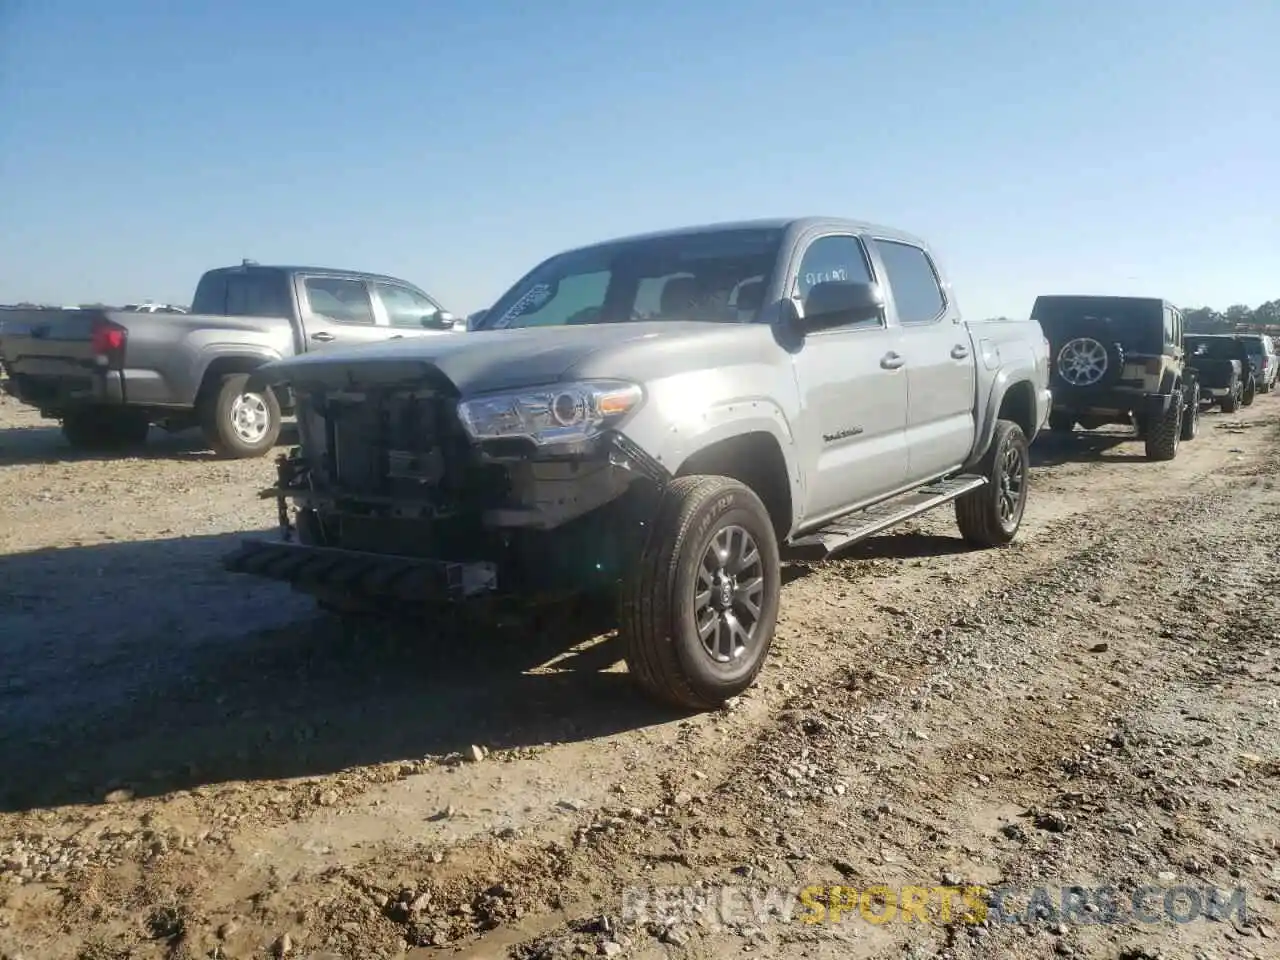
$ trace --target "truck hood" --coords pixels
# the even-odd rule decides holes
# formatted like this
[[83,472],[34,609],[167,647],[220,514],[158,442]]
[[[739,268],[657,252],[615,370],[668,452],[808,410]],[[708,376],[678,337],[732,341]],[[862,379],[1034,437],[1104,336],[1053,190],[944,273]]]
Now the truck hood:
[[438,386],[441,374],[461,396],[552,383],[562,379],[585,360],[613,350],[630,355],[647,340],[663,353],[678,351],[691,342],[721,335],[737,324],[659,321],[446,333],[431,337],[380,342],[338,349],[324,349],[263,365],[252,377],[249,388],[287,384],[296,388],[329,389],[433,383]]

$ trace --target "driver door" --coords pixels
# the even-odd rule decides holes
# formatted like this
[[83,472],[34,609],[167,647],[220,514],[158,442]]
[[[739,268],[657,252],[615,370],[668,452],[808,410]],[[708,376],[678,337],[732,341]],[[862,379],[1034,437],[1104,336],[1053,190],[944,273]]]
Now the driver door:
[[[813,474],[807,478],[805,521],[828,517],[899,491],[907,482],[907,372],[904,365],[900,330],[883,318],[808,333],[793,362],[803,410],[802,427],[807,448],[813,452]],[[811,241],[803,254],[791,290],[802,311],[808,291],[817,283],[830,280],[870,283],[874,280],[869,258],[860,238],[850,235],[825,235]]]
[[382,281],[372,281],[371,287],[375,301],[375,308],[381,310],[387,327],[386,333],[389,338],[429,336],[449,331],[452,327],[441,327],[436,319],[444,313],[443,309],[429,297],[408,285]]

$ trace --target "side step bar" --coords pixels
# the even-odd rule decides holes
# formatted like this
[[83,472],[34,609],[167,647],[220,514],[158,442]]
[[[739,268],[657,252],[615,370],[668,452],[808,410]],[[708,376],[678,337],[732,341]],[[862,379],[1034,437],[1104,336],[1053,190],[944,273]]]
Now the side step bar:
[[958,498],[962,495],[987,484],[987,478],[975,475],[961,475],[933,483],[871,506],[839,517],[814,532],[800,536],[783,547],[784,560],[821,560],[849,546]]

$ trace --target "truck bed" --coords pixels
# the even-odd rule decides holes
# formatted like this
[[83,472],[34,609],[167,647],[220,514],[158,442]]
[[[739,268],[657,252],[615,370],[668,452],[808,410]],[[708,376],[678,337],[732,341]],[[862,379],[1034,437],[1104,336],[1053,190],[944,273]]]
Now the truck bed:
[[[231,317],[215,315],[151,313],[89,309],[38,310],[9,308],[0,312],[0,364],[5,375],[4,390],[52,416],[67,406],[88,404],[129,405],[159,408],[188,406],[194,399],[187,390],[164,380],[162,354],[197,330],[224,333],[234,339],[237,331],[260,333],[265,325],[289,327],[289,320],[265,317]],[[104,327],[120,327],[126,334],[125,346],[118,357],[107,357],[94,348],[94,329]]]

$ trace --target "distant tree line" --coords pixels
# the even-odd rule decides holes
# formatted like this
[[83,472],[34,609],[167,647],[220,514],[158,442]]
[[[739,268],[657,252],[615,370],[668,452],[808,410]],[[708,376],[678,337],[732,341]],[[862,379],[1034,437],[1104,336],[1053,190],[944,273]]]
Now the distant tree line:
[[1206,306],[1193,309],[1183,308],[1186,330],[1205,333],[1228,332],[1239,329],[1280,327],[1280,299],[1275,299],[1263,303],[1253,309],[1243,304],[1232,305],[1222,312]]

